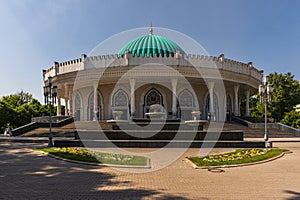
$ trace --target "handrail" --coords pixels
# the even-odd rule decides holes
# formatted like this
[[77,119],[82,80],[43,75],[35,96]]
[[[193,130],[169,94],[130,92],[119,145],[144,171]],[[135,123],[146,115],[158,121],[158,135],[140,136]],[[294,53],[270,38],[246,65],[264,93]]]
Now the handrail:
[[[300,136],[300,130],[290,126],[281,123],[277,123],[278,122],[274,123],[267,123],[267,128],[273,128],[281,130],[279,131],[284,131],[293,134],[295,136]],[[263,123],[253,123],[239,117],[234,116],[233,115],[232,120],[242,125],[246,126],[250,128],[264,128],[265,126],[265,124]]]
[[[41,122],[34,121],[30,123],[14,129],[10,132],[12,132],[12,136],[18,136],[23,134],[27,132],[38,128],[42,128],[49,127],[49,123],[51,123],[46,121],[48,120]],[[56,122],[52,122],[52,127],[61,127],[63,126],[71,123],[75,121],[74,120],[73,117],[68,117]],[[47,117],[48,116],[44,117],[46,119]]]

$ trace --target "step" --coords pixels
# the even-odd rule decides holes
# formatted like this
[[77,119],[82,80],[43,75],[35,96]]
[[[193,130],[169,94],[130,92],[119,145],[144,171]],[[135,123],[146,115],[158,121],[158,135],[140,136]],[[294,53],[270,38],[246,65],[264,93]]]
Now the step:
[[92,130],[78,130],[78,132],[74,138],[101,140],[105,139],[114,140],[172,140],[210,140],[233,141],[243,141],[244,136],[242,131],[229,131],[231,132],[224,131],[220,132],[192,131],[169,131],[165,130],[161,131],[159,130],[155,131],[151,130],[140,131],[136,130],[137,131],[131,130],[126,131],[120,130],[109,130],[104,131]]
[[71,147],[75,147],[86,146],[92,148],[115,148],[116,146],[122,148],[265,148],[265,142],[257,141],[172,141],[164,140],[156,141],[146,140],[118,140],[114,141],[102,140],[82,140],[84,141],[76,140],[54,140],[54,146],[58,147],[62,147],[66,146]]
[[[112,130],[112,124],[107,123],[105,119],[101,121],[78,121],[66,125],[61,127],[55,127],[51,130],[53,130],[53,134],[57,137],[74,137],[78,129],[96,130],[100,128],[105,131]],[[233,122],[225,123],[216,123],[217,127],[223,125],[223,132],[238,131],[236,130],[243,131],[245,137],[254,138],[262,138],[264,134],[264,129],[262,128],[256,129],[247,127]],[[49,134],[49,130],[48,126],[43,128],[38,128],[21,135],[23,137],[33,136],[34,137],[47,137]],[[293,134],[280,131],[276,129],[272,128],[268,129],[269,137],[280,138],[288,138],[295,137]],[[188,127],[182,122],[174,120],[170,120],[166,123],[172,126],[169,130],[173,130],[175,131],[179,128],[175,126],[180,124],[180,130],[184,129],[191,130],[191,127]],[[138,128],[138,132],[143,132],[146,130],[152,131],[152,129],[160,129],[158,123],[159,122],[154,122],[154,127],[147,126]],[[149,123],[149,120],[141,119],[137,119],[136,123],[145,124]],[[212,123],[210,128],[208,124],[204,126],[204,130],[207,130],[208,126],[212,131],[214,126]]]

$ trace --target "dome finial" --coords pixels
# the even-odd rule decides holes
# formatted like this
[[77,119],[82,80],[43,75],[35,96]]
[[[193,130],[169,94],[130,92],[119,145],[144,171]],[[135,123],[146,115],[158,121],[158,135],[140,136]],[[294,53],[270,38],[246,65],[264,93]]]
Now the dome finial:
[[154,34],[153,33],[152,20],[150,23],[150,35]]

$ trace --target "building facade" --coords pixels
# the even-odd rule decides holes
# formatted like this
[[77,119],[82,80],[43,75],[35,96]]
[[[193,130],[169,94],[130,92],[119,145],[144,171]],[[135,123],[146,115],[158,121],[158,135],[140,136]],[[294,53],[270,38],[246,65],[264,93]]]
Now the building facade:
[[[53,85],[57,86],[57,96],[58,100],[57,107],[57,115],[71,115],[77,120],[85,121],[94,120],[104,120],[113,118],[113,111],[123,111],[122,119],[139,118],[145,118],[151,104],[159,104],[163,106],[168,118],[191,119],[191,112],[197,110],[202,112],[201,118],[217,121],[224,121],[229,119],[231,115],[240,116],[240,104],[243,99],[246,103],[245,110],[245,116],[250,116],[249,105],[249,98],[257,93],[257,89],[262,80],[263,72],[254,68],[252,63],[243,63],[225,58],[223,54],[216,56],[190,55],[185,53],[176,43],[162,36],[154,35],[151,27],[150,34],[139,37],[129,42],[115,55],[86,56],[84,53],[80,58],[60,63],[56,62],[48,69],[43,71],[43,79],[46,84],[51,76]],[[63,99],[66,106],[65,113],[61,113],[61,103]]]

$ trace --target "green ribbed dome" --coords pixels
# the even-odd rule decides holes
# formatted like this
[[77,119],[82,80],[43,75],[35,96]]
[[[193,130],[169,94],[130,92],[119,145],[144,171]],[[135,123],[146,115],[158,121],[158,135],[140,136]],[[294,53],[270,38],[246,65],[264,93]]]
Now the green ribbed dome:
[[140,57],[140,56],[144,57],[157,56],[167,56],[167,57],[171,56],[173,57],[176,52],[176,50],[179,50],[181,54],[185,54],[185,53],[177,44],[170,40],[164,37],[158,35],[154,35],[150,33],[149,35],[142,36],[135,39],[129,42],[120,50],[118,54],[119,56],[123,56],[126,52],[127,51],[129,51],[133,57],[135,56]]

